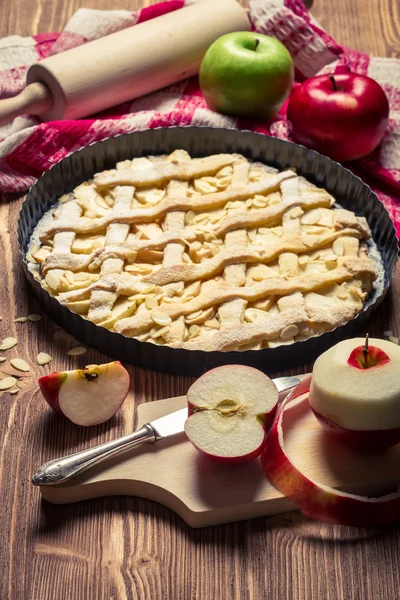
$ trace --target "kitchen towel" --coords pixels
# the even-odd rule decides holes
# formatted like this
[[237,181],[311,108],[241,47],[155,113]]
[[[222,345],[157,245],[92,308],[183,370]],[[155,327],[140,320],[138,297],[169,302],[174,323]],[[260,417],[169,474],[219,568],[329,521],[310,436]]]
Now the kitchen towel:
[[[208,109],[199,89],[197,77],[193,77],[133,101],[118,106],[86,119],[42,123],[33,116],[18,117],[11,123],[0,127],[0,191],[21,193],[27,190],[42,173],[63,157],[85,145],[115,135],[149,128],[191,125],[245,129],[290,140],[290,125],[286,118],[286,104],[269,124],[240,120],[215,113]],[[325,32],[300,0],[249,0],[249,14],[254,30],[277,38],[284,43],[291,53],[295,64],[297,82],[320,73],[354,72],[373,77],[384,89],[390,103],[390,120],[387,133],[379,148],[365,158],[346,165],[371,185],[387,208],[400,234],[400,60],[392,58],[377,58],[339,45]],[[24,89],[26,71],[30,65],[40,59],[169,12],[179,10],[194,0],[171,0],[133,12],[122,10],[104,11],[89,9],[78,9],[62,32],[40,34],[30,37],[10,36],[0,40],[0,98],[9,98]]]

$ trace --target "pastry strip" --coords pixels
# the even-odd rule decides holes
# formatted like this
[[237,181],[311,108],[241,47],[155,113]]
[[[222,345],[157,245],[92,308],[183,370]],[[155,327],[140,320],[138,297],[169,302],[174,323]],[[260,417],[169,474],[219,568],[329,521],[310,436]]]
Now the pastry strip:
[[105,216],[97,219],[91,219],[84,217],[73,220],[60,219],[43,228],[40,233],[40,240],[44,241],[50,238],[57,232],[70,231],[81,234],[96,233],[102,231],[112,223],[124,223],[128,224],[153,222],[165,216],[169,211],[191,210],[200,212],[220,208],[230,201],[245,200],[257,194],[266,194],[278,190],[284,180],[296,176],[292,171],[286,171],[269,177],[260,182],[253,183],[239,188],[232,188],[222,192],[218,192],[199,196],[166,198],[154,207],[147,208],[140,208],[117,212],[113,210]]

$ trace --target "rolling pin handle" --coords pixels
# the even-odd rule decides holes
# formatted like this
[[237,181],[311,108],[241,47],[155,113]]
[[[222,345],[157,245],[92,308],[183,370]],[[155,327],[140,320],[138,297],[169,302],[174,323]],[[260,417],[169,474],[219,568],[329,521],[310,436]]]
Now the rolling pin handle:
[[52,108],[53,102],[51,93],[46,85],[40,82],[35,82],[27,86],[21,93],[14,97],[0,100],[0,125],[9,122],[19,115],[27,113],[37,115],[39,115]]

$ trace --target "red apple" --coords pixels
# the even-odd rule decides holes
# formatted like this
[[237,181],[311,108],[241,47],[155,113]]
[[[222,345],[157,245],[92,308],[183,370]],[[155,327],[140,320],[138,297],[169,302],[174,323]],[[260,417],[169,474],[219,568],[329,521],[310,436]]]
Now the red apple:
[[287,405],[292,401],[307,393],[310,386],[310,379],[306,379],[290,393],[280,407],[277,416],[271,428],[265,448],[261,455],[261,460],[264,472],[269,481],[283,494],[290,499],[303,514],[312,518],[346,525],[363,526],[380,526],[394,523],[400,520],[400,492],[393,493],[373,498],[342,492],[310,479],[293,464],[286,453],[285,444],[285,414]]
[[293,91],[289,101],[287,115],[292,125],[292,134],[295,141],[326,155],[337,161],[348,161],[358,159],[372,152],[379,144],[386,130],[389,116],[389,104],[383,89],[375,80],[365,76],[348,73],[350,74],[322,75],[308,79]]
[[363,339],[357,338],[339,343],[320,356],[314,364],[313,375],[309,397],[310,405],[320,423],[330,432],[341,436],[345,443],[372,451],[393,445],[400,442],[400,347],[388,341],[372,338],[366,345]]
[[129,390],[130,380],[127,370],[118,362],[112,362],[107,364],[97,365],[92,365],[83,369],[61,372],[57,372],[41,377],[38,381],[40,389],[46,401],[54,411],[65,416],[69,420],[78,425],[87,426],[99,424],[108,420],[116,413],[123,403]]
[[187,395],[189,412],[189,417],[185,424],[185,431],[189,439],[197,449],[210,457],[223,462],[234,463],[243,463],[258,457],[265,444],[267,431],[270,427],[275,414],[279,397],[277,388],[268,376],[253,368],[237,365],[226,365],[209,371],[199,378],[190,388]]

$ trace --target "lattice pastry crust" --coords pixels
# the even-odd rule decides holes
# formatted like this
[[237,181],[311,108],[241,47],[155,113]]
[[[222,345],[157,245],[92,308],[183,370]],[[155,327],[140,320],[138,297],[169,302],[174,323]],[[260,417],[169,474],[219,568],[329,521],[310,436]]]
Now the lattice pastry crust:
[[329,330],[351,319],[360,311],[377,275],[364,241],[371,236],[366,220],[346,210],[333,208],[334,198],[324,190],[317,188],[291,170],[281,172],[261,164],[250,162],[240,155],[222,154],[193,160],[183,149],[168,156],[139,158],[117,164],[116,169],[96,174],[93,180],[78,186],[72,194],[62,197],[57,208],[39,222],[40,245],[30,247],[30,267],[45,289],[67,307],[103,327],[141,340],[183,348],[221,351],[255,349],[292,343]]

